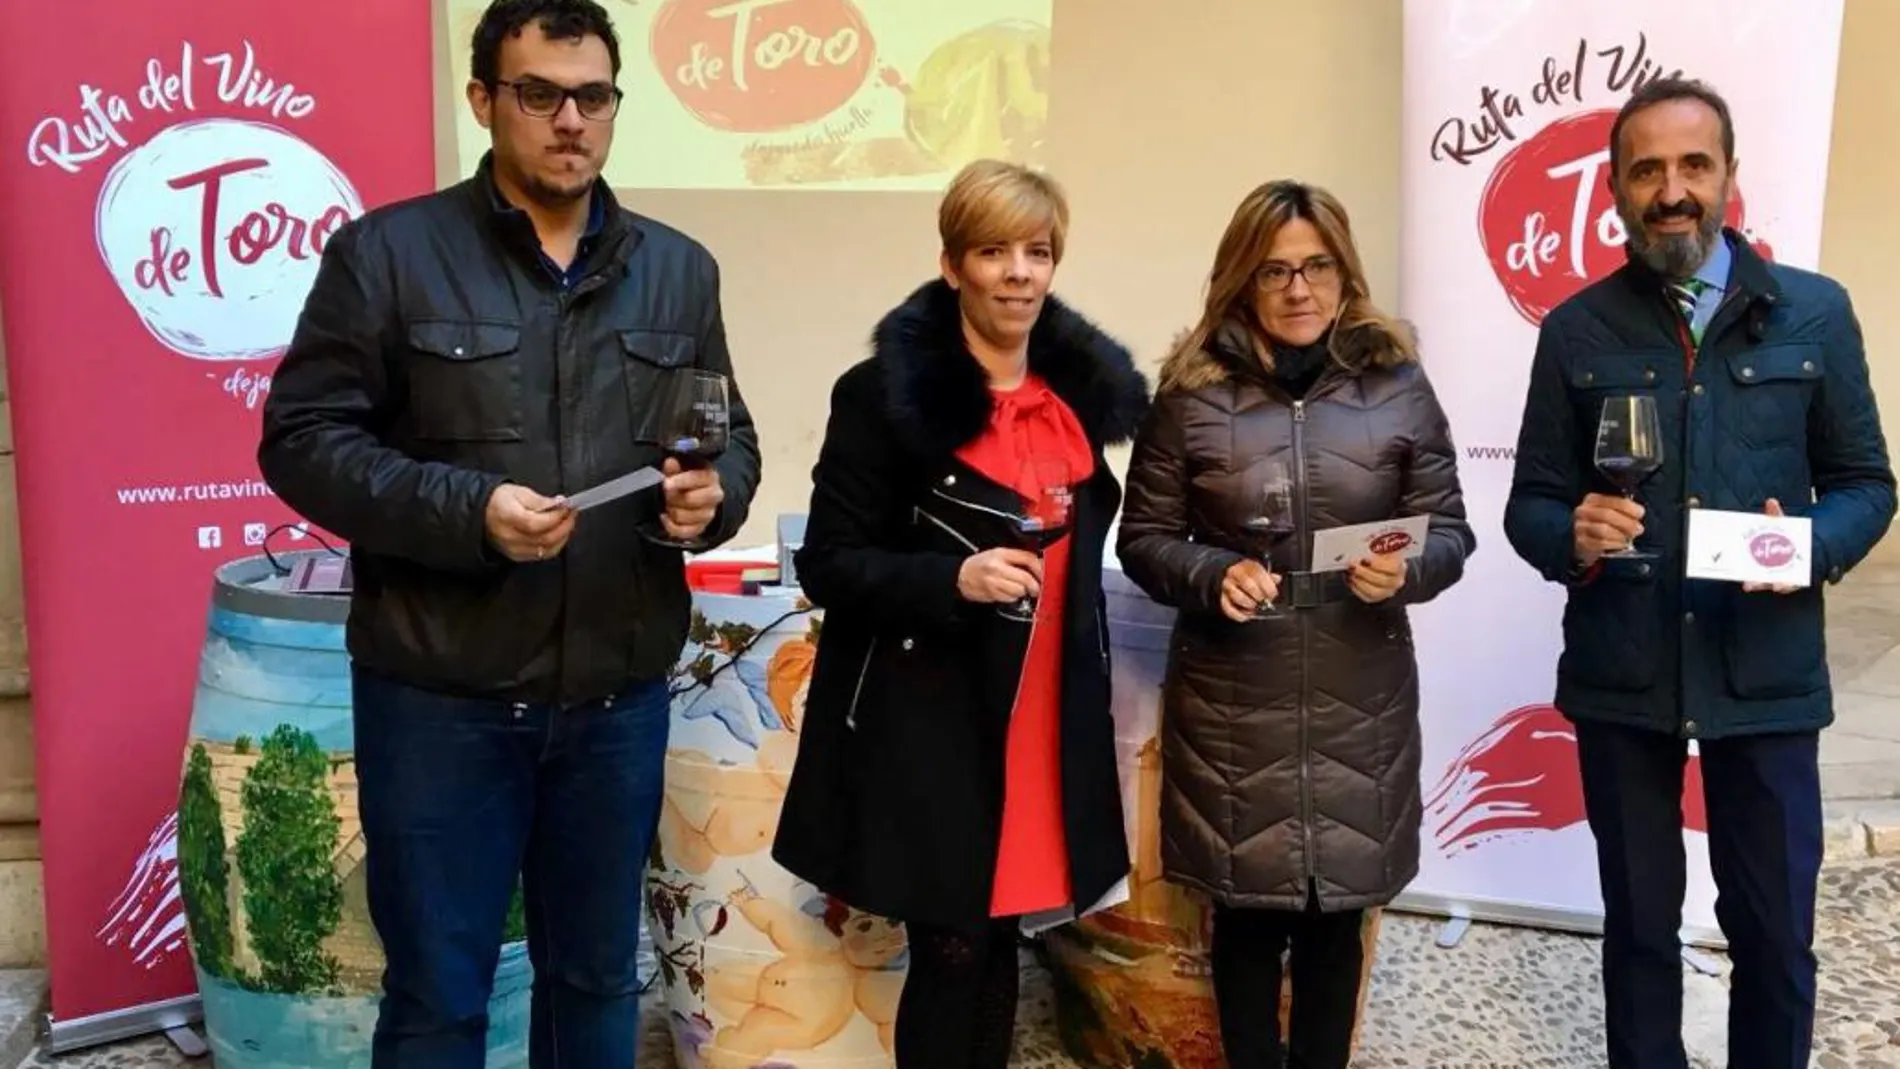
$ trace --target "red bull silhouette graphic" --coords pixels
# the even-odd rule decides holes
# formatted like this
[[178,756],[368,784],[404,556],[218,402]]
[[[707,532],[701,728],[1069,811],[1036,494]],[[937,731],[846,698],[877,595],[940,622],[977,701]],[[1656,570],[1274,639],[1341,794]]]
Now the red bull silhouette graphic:
[[[1557,832],[1586,821],[1574,726],[1552,704],[1523,706],[1505,714],[1452,760],[1425,804],[1437,848],[1448,857],[1509,836]],[[1683,810],[1685,828],[1706,834],[1707,828],[1699,754],[1690,753],[1684,772]]]

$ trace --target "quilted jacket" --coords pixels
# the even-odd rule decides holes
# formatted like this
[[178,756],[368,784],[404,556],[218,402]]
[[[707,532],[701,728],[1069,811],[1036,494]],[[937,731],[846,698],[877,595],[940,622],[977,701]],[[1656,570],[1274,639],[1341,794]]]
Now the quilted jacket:
[[[1458,581],[1476,542],[1468,525],[1448,423],[1424,371],[1414,363],[1375,359],[1390,337],[1369,327],[1339,341],[1344,367],[1332,367],[1297,401],[1265,374],[1243,334],[1221,330],[1206,351],[1181,351],[1169,359],[1154,408],[1133,449],[1117,549],[1126,574],[1151,597],[1178,610],[1163,698],[1162,861],[1167,878],[1235,906],[1302,910],[1312,886],[1323,911],[1357,909],[1387,904],[1415,877],[1419,859],[1421,737],[1417,664],[1407,606],[1429,601]],[[1405,515],[1429,516],[1424,553],[1407,561],[1407,581],[1395,598],[1369,605],[1349,594],[1338,572],[1310,573],[1313,531]],[[1222,576],[1242,556],[1271,550],[1283,576],[1279,616],[1235,623],[1218,611]],[[1258,544],[1245,523],[1255,506],[1247,491],[1257,462],[1283,459],[1293,479],[1294,532],[1271,545]]]
[[[1857,319],[1843,287],[1817,274],[1765,261],[1730,230],[1733,258],[1727,294],[1698,346],[1692,343],[1658,276],[1634,261],[1555,308],[1542,326],[1532,368],[1504,527],[1516,552],[1549,580],[1569,585],[1556,687],[1557,705],[1572,718],[1610,721],[1698,738],[1819,729],[1832,721],[1832,700],[1824,637],[1824,588],[1839,581],[1883,536],[1895,511],[1895,487]],[[1596,427],[1604,397],[1632,393],[1656,395],[1664,447],[1663,468],[1637,494],[1646,511],[1639,547],[1657,554],[1653,562],[1609,559],[1587,573],[1574,569],[1572,511],[1587,492],[1615,493],[1592,465]],[[1685,578],[1687,518],[1695,508],[1760,512],[1769,498],[1812,521],[1811,585],[1792,594],[1744,593],[1739,584]]]

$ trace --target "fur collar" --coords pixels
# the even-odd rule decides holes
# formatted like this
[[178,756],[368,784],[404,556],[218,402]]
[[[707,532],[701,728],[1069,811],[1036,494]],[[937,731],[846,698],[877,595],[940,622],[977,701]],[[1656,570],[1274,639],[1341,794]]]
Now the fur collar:
[[[940,278],[923,284],[879,322],[873,334],[873,354],[883,373],[888,413],[895,427],[921,452],[932,457],[948,455],[981,434],[989,421],[993,405],[985,375],[965,344],[956,292]],[[1126,348],[1051,294],[1029,339],[1029,366],[1074,411],[1097,449],[1129,440],[1149,406],[1148,385]]]
[[[1188,347],[1188,330],[1178,335],[1160,373],[1160,390],[1193,392],[1226,383],[1236,377],[1262,379],[1266,375],[1253,351],[1252,334],[1240,322],[1230,319],[1223,321],[1203,347]],[[1336,335],[1336,364],[1347,374],[1357,376],[1370,369],[1390,368],[1411,362],[1396,343],[1392,331],[1400,331],[1415,348],[1417,343],[1416,329],[1408,321],[1392,320],[1389,326],[1371,325]]]

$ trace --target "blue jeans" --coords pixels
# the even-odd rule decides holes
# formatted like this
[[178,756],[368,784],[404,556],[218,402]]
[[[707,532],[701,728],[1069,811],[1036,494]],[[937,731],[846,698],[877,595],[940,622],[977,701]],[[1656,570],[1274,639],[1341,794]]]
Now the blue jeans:
[[[1801,1069],[1809,1063],[1818,967],[1812,947],[1823,844],[1817,732],[1704,740],[1700,749],[1717,920],[1729,944],[1732,966],[1728,1030],[1730,1069]],[[1681,1031],[1683,1000],[1679,931],[1686,878],[1681,809],[1686,743],[1675,736],[1622,726],[1579,722],[1577,734],[1588,821],[1595,836],[1605,908],[1604,975],[1609,1069],[1688,1069]]]
[[644,877],[660,808],[670,703],[664,681],[643,683],[616,697],[572,707],[457,698],[421,690],[358,669],[354,679],[354,724],[369,911],[386,953],[384,990],[372,1046],[373,1069],[481,1069],[485,1062],[488,1009],[508,911],[518,880],[523,890],[529,953],[534,972],[529,1031],[530,1064],[537,1069],[629,1069],[634,1065],[639,1019],[636,956]]

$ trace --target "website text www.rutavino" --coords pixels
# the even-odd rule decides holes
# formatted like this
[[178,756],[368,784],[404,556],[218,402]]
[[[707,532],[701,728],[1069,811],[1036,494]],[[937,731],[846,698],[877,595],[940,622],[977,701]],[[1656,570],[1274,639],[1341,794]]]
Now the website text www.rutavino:
[[123,487],[116,491],[119,503],[123,505],[137,505],[216,501],[274,497],[273,491],[262,480],[248,479],[232,481]]

